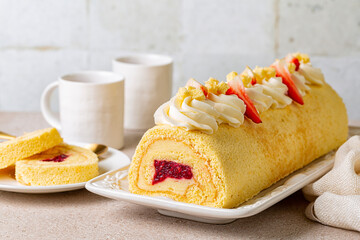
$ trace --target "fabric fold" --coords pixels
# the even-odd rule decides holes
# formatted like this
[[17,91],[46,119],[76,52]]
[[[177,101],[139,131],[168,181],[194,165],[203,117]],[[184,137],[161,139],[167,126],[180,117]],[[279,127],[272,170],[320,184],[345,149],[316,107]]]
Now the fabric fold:
[[304,187],[303,191],[305,198],[312,202],[307,208],[305,212],[306,216],[313,221],[317,221],[323,224],[346,229],[360,231],[360,145],[360,136],[353,136],[344,144],[339,148],[335,156],[334,168],[317,181]]

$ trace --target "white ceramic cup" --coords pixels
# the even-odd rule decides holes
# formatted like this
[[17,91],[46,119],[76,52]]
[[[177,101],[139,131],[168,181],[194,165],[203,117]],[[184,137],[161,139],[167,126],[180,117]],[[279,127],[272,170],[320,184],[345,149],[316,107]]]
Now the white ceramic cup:
[[173,59],[167,56],[151,54],[134,54],[126,56],[120,57],[113,60],[113,71],[116,73],[122,74],[126,77],[125,88],[125,107],[124,124],[126,129],[147,129],[154,126],[153,114],[160,105],[169,100],[171,96],[172,80],[172,69]]
[[[86,71],[61,76],[58,81],[54,82],[47,86],[42,95],[41,100],[41,110],[44,117],[49,124],[61,131],[62,136],[67,140],[91,143],[100,143],[118,149],[122,147],[124,143],[123,130],[124,91],[124,76],[112,72],[98,71]],[[51,94],[59,86],[59,107],[60,119],[51,111],[50,106]]]

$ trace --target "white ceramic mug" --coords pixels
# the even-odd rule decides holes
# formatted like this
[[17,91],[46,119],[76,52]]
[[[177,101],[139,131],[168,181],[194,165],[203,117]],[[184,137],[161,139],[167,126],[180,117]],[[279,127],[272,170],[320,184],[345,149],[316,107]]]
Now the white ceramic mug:
[[[41,98],[41,110],[44,117],[50,125],[60,130],[62,135],[66,140],[83,142],[104,144],[117,149],[122,148],[124,143],[123,136],[123,121],[124,99],[124,76],[112,72],[98,71],[85,71],[61,76],[57,82],[50,83],[44,91]],[[59,86],[59,105],[60,119],[51,111],[50,106],[51,94]]]
[[172,80],[172,67],[173,59],[167,56],[151,54],[135,54],[131,55],[120,57],[113,60],[113,71],[116,73],[122,74],[126,77],[125,88],[125,107],[124,124],[126,129],[147,129],[154,126],[153,114],[160,105],[169,100],[171,96]]

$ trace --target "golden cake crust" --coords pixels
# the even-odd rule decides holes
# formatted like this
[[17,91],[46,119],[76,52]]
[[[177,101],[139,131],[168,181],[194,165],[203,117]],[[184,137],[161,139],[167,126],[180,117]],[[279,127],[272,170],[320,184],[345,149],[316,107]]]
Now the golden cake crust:
[[[247,119],[239,128],[234,128],[226,124],[221,124],[215,134],[206,134],[199,131],[186,131],[182,128],[163,125],[156,126],[145,133],[136,150],[129,172],[130,191],[138,194],[167,196],[179,201],[188,202],[215,207],[232,208],[251,198],[262,190],[319,157],[336,148],[346,141],[348,134],[348,122],[345,106],[341,99],[329,85],[325,84],[321,86],[311,86],[310,92],[304,96],[304,106],[293,103],[282,109],[269,109],[261,114],[262,124],[255,124]],[[168,141],[153,149],[154,143],[165,140],[183,142],[194,154],[190,157],[196,160],[190,160],[185,157],[179,162],[195,167],[201,163],[208,168],[210,178],[204,180],[201,170],[195,170],[194,177],[197,181],[210,182],[215,186],[208,188],[212,190],[207,191],[207,184],[199,185],[194,184],[188,188],[186,194],[179,194],[169,190],[152,190],[151,182],[139,183],[139,178],[143,181],[149,179],[140,176],[141,168],[147,166],[151,171],[151,163],[145,163],[151,160],[147,157],[177,161],[178,153],[172,154],[173,149],[167,147]],[[196,196],[200,194],[206,195],[209,191],[216,196],[211,198]],[[143,185],[148,185],[146,189]]]
[[28,133],[24,135],[11,140],[0,143],[0,169],[5,168],[13,164],[18,160],[29,157],[35,154],[42,152],[55,146],[63,142],[63,140],[60,135],[58,131],[54,128],[47,128]]

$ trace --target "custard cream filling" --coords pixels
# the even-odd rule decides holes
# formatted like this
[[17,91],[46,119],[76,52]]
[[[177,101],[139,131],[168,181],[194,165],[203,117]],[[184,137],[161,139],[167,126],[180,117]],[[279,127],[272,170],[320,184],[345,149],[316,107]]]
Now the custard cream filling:
[[[143,156],[139,168],[137,185],[141,190],[157,193],[162,192],[171,194],[181,198],[194,198],[194,201],[209,202],[213,201],[218,195],[217,185],[206,179],[213,179],[214,172],[212,173],[206,161],[197,154],[188,146],[184,143],[165,139],[156,141],[150,145],[148,151]],[[191,179],[181,179],[167,178],[163,181],[153,185],[152,182],[155,174],[154,159],[159,159],[172,161],[189,166],[192,170],[193,176]]]
[[[44,152],[22,160],[22,164],[37,165],[64,165],[75,164],[77,165],[82,163],[86,163],[86,164],[90,161],[97,162],[97,156],[91,152],[89,154],[89,150],[78,147],[65,144],[60,144]],[[69,156],[62,162],[44,161],[42,160],[51,159],[62,154]]]

